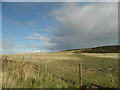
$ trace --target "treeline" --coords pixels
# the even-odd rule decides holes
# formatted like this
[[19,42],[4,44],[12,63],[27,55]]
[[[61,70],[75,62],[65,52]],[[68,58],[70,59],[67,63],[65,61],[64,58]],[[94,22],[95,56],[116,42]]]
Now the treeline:
[[75,49],[65,50],[63,51],[71,51],[75,53],[119,53],[120,51],[120,45],[115,45],[111,46],[103,46],[92,48],[79,49]]
[[119,53],[120,49],[120,46],[119,45],[116,45],[112,46],[103,46],[94,48],[88,49],[81,51],[84,53]]

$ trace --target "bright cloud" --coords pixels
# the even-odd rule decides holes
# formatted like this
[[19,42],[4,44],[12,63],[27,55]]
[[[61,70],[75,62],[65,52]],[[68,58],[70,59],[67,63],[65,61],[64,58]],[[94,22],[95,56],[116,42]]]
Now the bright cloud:
[[44,35],[36,33],[32,34],[34,36],[28,37],[26,38],[28,39],[39,40],[43,40],[48,41],[51,39],[45,37]]
[[39,36],[38,37],[43,35],[36,33],[32,34],[35,36]]
[[48,38],[42,37],[27,37],[27,39],[39,40],[50,40]]

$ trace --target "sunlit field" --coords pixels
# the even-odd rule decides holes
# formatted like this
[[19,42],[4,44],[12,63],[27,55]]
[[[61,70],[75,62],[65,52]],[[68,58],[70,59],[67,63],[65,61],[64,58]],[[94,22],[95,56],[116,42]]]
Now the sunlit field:
[[94,57],[107,58],[118,58],[118,53],[83,53],[81,54],[86,55]]
[[[90,54],[86,53],[80,53],[62,52],[51,52],[47,53],[39,53],[23,54],[3,55],[2,58],[2,66],[3,72],[2,87],[5,88],[80,88],[84,87],[86,88],[90,86],[95,86],[99,88],[117,88],[118,78],[118,58],[117,53],[105,54],[98,54],[94,53]],[[82,86],[80,85],[79,64],[81,64],[82,69],[81,74],[82,72]]]

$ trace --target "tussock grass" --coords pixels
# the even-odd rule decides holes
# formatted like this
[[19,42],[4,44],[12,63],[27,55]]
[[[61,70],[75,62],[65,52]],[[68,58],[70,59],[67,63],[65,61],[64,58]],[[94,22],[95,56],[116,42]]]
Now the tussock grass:
[[79,88],[79,71],[78,64],[80,64],[81,63],[83,67],[83,86],[97,85],[98,86],[106,88],[117,88],[118,78],[118,62],[117,58],[103,58],[91,56],[77,53],[71,53],[59,52],[55,52],[53,53],[39,53],[25,54],[7,55],[3,55],[2,61],[3,65],[2,67],[3,71],[3,81],[2,79],[3,86],[1,87],[6,88]]

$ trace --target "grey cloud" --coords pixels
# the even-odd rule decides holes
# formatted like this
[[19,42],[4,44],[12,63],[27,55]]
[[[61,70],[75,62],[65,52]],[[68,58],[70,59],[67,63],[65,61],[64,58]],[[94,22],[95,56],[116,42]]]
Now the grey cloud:
[[[62,7],[59,9],[55,9],[49,14],[51,15],[60,23],[56,28],[55,30],[51,30],[52,34],[52,35],[50,38],[49,44],[50,43],[52,43],[57,44],[53,47],[51,47],[52,50],[59,50],[75,48],[94,47],[92,46],[106,45],[117,44],[118,38],[118,16],[117,3],[88,3],[83,5],[83,3],[64,3]],[[48,48],[50,49],[50,47]]]

